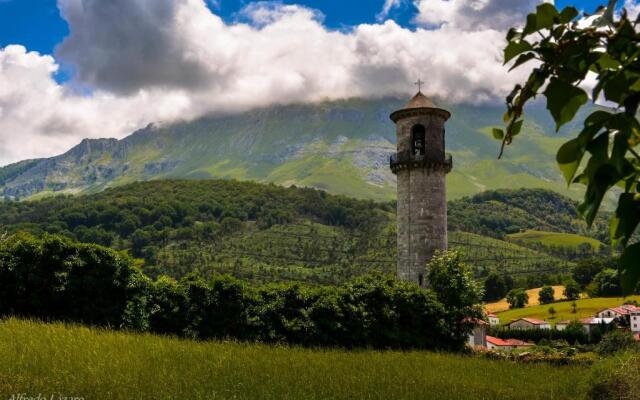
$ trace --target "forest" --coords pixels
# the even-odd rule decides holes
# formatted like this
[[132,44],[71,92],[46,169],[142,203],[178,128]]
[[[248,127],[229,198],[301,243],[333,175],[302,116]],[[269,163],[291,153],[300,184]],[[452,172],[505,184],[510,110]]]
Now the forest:
[[[199,181],[174,180],[136,183],[85,196],[61,196],[32,201],[0,201],[0,230],[8,234],[27,232],[39,237],[46,233],[60,235],[79,242],[97,244],[128,252],[146,274],[154,278],[165,275],[178,279],[193,273],[209,278],[221,273],[260,283],[279,282],[302,282],[316,284],[337,284],[372,271],[387,273],[395,271],[395,202],[382,203],[332,195],[315,189],[279,186],[227,180]],[[561,282],[575,260],[588,256],[599,256],[592,248],[586,252],[574,247],[555,249],[536,243],[515,242],[508,239],[509,234],[532,229],[583,234],[606,240],[606,226],[599,222],[590,232],[577,216],[576,203],[551,191],[522,189],[494,191],[449,202],[450,247],[460,251],[478,279],[485,279],[491,272],[514,275],[516,286],[531,287]]]

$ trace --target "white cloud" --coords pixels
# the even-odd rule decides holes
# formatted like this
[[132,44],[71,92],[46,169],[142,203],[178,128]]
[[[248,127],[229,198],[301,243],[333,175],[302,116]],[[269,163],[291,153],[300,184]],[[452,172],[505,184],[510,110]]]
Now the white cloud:
[[415,0],[414,3],[419,12],[415,19],[419,23],[429,26],[440,26],[445,25],[457,29],[475,31],[486,29],[492,29],[505,30],[515,25],[520,25],[525,21],[526,15],[534,11],[537,5],[543,2],[539,0]]
[[403,2],[403,0],[385,0],[382,10],[380,12],[376,17],[376,19],[380,22],[384,21],[388,16],[391,10],[395,8],[398,8]]
[[629,17],[631,20],[635,20],[638,16],[640,13],[640,4],[633,0],[625,0],[624,4],[624,8],[627,10]]
[[[52,77],[58,67],[56,59],[13,46],[0,50],[0,165],[29,157],[48,156],[65,150],[85,137],[122,137],[151,122],[193,118],[206,113],[245,109],[276,103],[302,102],[358,96],[409,95],[414,89],[412,83],[418,76],[427,82],[425,92],[448,102],[475,102],[500,99],[523,77],[525,72],[507,73],[500,60],[507,17],[500,17],[498,27],[471,23],[475,14],[460,0],[451,0],[461,15],[446,14],[437,28],[409,30],[392,21],[357,26],[349,31],[332,31],[324,27],[319,13],[304,7],[269,3],[253,4],[241,13],[241,23],[228,24],[210,11],[203,0],[58,0],[62,13],[69,23],[71,33],[56,52],[59,60],[72,65],[75,72],[73,84],[59,85]],[[486,4],[476,12],[485,15],[505,0],[477,0],[469,3]],[[426,23],[424,12],[443,1],[425,0],[418,19]],[[91,94],[85,95],[71,91],[76,84],[93,89]],[[523,19],[516,12],[513,25]]]

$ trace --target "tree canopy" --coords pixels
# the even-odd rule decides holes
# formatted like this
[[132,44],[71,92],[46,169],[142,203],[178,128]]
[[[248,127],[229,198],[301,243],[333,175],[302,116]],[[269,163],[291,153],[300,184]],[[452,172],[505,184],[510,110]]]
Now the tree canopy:
[[640,125],[637,116],[640,99],[640,33],[637,28],[640,19],[632,21],[625,10],[616,16],[616,0],[610,0],[606,7],[601,7],[594,16],[581,15],[575,7],[567,7],[560,11],[550,3],[540,4],[534,13],[528,15],[524,29],[512,28],[507,35],[507,45],[504,51],[504,63],[512,63],[511,70],[531,61],[537,62],[525,83],[516,85],[506,99],[507,109],[504,118],[506,129],[494,128],[493,136],[502,141],[501,154],[520,132],[524,121],[525,105],[540,94],[545,96],[548,110],[555,121],[557,129],[575,118],[577,111],[589,101],[589,94],[585,91],[586,81],[595,78],[596,85],[590,90],[591,102],[606,102],[607,107],[596,108],[585,120],[583,130],[560,148],[557,154],[557,162],[568,184],[576,183],[586,185],[585,196],[579,210],[589,224],[593,223],[600,209],[604,195],[615,187],[621,192],[615,214],[611,217],[611,236],[613,244],[624,248],[620,263],[622,283],[626,293],[632,292],[640,278],[640,243],[633,243],[632,237],[640,221],[640,155],[638,149],[640,142]]

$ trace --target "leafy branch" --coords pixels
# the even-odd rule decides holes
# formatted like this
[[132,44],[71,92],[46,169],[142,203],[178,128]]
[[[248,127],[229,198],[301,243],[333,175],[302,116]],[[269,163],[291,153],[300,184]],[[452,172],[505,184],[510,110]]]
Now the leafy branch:
[[620,265],[623,288],[627,294],[632,292],[640,280],[640,243],[631,244],[630,240],[640,223],[640,155],[637,150],[640,140],[640,125],[637,116],[640,99],[640,34],[636,28],[639,20],[631,21],[625,9],[619,17],[615,16],[617,0],[610,0],[606,7],[602,7],[593,15],[582,15],[573,7],[567,7],[560,11],[551,4],[545,3],[538,6],[535,13],[529,14],[524,29],[512,28],[507,35],[507,45],[504,51],[505,64],[511,63],[510,71],[533,60],[537,62],[525,83],[516,85],[506,99],[507,110],[504,116],[505,129],[493,128],[493,136],[501,142],[500,157],[521,131],[524,119],[526,104],[540,94],[545,96],[548,110],[554,119],[557,130],[574,118],[579,109],[589,101],[589,96],[583,88],[586,78],[595,77],[597,82],[591,91],[591,102],[604,100],[612,107],[595,110],[585,119],[583,128],[577,137],[564,144],[557,153],[557,161],[568,185],[578,183],[586,186],[585,196],[579,210],[591,227],[607,192],[616,187],[622,189],[611,225],[612,244],[623,248]]

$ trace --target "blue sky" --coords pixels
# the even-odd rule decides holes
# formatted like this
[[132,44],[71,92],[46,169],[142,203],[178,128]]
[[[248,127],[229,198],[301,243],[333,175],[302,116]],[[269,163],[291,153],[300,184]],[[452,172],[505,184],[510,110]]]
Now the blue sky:
[[[56,0],[0,0],[0,48],[10,44],[21,44],[32,50],[47,54],[51,54],[56,46],[68,33],[67,23],[61,18],[56,5]],[[339,29],[364,23],[376,23],[376,16],[382,8],[385,0],[284,0],[284,4],[298,4],[320,10],[325,16],[324,24],[328,27],[334,29]],[[229,21],[233,20],[237,12],[250,2],[245,0],[220,0],[217,4],[210,2],[210,8],[217,14]],[[408,0],[403,6],[392,10],[389,17],[404,26],[411,26],[411,20],[416,10]],[[572,1],[562,0],[557,2],[558,7],[573,5],[582,10],[592,11],[605,0],[594,0]]]

